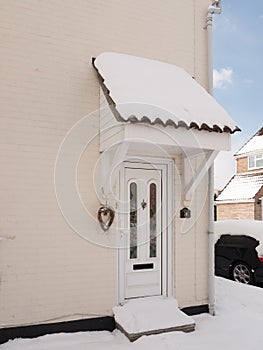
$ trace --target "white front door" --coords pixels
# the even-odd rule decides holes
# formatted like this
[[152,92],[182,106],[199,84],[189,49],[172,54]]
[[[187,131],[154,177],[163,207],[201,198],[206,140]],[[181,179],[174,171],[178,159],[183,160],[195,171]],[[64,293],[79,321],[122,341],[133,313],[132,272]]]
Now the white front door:
[[140,167],[125,166],[124,171],[124,220],[125,234],[123,238],[125,246],[124,255],[124,265],[123,269],[124,275],[124,299],[147,296],[162,295],[162,171],[154,168],[141,165]]

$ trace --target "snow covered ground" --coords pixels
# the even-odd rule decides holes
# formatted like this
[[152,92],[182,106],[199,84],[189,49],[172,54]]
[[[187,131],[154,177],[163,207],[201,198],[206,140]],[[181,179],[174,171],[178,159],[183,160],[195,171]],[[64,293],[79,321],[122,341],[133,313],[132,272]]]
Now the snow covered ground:
[[216,308],[217,316],[213,317],[206,314],[194,316],[197,326],[195,332],[186,334],[181,332],[167,333],[166,334],[143,337],[131,344],[120,332],[116,331],[112,333],[106,332],[84,332],[72,334],[62,334],[48,335],[34,339],[17,339],[4,344],[0,346],[0,350],[115,350],[191,350],[223,350],[227,349],[236,350],[258,350],[262,345],[263,339],[262,335],[263,309],[263,289],[256,287],[241,284],[220,278],[216,278]]

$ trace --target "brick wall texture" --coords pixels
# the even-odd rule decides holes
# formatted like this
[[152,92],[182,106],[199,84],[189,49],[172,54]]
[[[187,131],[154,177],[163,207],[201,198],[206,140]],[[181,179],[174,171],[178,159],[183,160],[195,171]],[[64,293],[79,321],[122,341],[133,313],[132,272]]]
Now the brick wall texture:
[[262,212],[263,192],[263,188],[256,194],[254,202],[242,203],[233,203],[217,204],[217,219],[220,220],[263,220]]
[[247,172],[248,170],[248,157],[244,157],[242,158],[238,158],[236,161],[236,172],[238,173]]
[[262,206],[263,198],[263,186],[260,191],[259,191],[255,197],[255,211],[254,209],[255,215],[255,220],[263,220],[263,204]]
[[249,219],[253,220],[254,218],[254,203],[235,203],[233,204],[217,204],[217,219],[220,220],[230,220]]
[[[259,220],[263,220],[262,211],[262,206],[261,199],[263,196],[263,187],[256,195],[253,203],[223,203],[221,204],[217,203],[217,220],[227,220],[244,219]],[[237,174],[240,173],[248,172],[248,157],[245,157],[236,159],[236,170]]]

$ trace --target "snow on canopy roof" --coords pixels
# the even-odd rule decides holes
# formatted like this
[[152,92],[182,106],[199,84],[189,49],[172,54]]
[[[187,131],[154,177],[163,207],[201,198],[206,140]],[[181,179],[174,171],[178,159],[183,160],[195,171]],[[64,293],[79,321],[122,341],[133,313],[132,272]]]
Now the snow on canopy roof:
[[233,133],[240,130],[226,112],[205,89],[198,84],[187,72],[178,66],[166,63],[124,54],[107,52],[101,54],[93,60],[93,64],[98,73],[105,93],[109,103],[114,106],[115,116],[118,121],[127,122],[140,122],[154,124],[171,125],[175,127],[182,126],[188,128],[202,129],[212,131]]
[[260,150],[263,152],[263,127],[254,135],[253,135],[251,139],[234,155],[236,156],[256,152]]
[[217,197],[216,202],[225,201],[241,201],[250,200],[254,198],[263,185],[263,173],[257,173],[259,174],[252,173],[254,174],[249,174],[235,175],[226,186],[219,196]]

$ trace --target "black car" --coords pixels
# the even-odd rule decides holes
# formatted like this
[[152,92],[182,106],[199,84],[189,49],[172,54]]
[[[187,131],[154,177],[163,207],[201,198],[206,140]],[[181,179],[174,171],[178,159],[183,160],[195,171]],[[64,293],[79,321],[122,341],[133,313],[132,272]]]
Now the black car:
[[244,235],[222,235],[215,244],[215,275],[230,278],[236,281],[247,284],[252,284],[263,283],[263,257],[259,257],[256,248],[259,244],[259,241],[252,237]]

